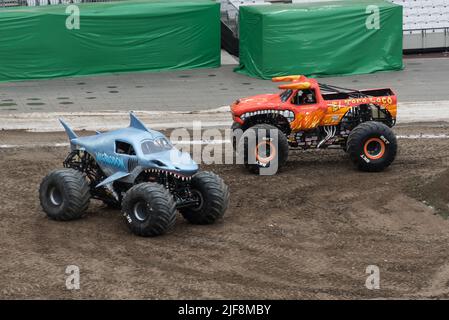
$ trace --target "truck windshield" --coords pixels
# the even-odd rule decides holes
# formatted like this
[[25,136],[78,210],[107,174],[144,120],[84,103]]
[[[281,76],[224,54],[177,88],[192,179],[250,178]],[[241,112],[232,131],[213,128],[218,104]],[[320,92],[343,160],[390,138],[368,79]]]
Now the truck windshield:
[[163,137],[152,140],[146,140],[142,142],[141,146],[143,154],[147,155],[148,154],[159,152],[172,149],[172,145],[169,140],[164,137]]
[[280,95],[280,96],[282,102],[288,101],[287,100],[290,96],[292,94],[292,90],[290,89],[283,91]]

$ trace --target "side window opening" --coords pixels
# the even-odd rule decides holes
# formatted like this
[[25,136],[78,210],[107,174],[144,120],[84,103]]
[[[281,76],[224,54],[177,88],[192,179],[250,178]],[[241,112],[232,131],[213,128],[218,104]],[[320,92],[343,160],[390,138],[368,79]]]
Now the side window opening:
[[300,105],[315,104],[316,102],[316,97],[315,90],[311,89],[306,89],[304,90],[298,90],[296,94],[294,96],[292,100],[292,103],[296,105]]
[[153,140],[146,140],[142,142],[141,146],[143,154],[145,155],[157,152],[171,150],[173,147],[169,140],[168,140],[164,137],[160,137]]
[[283,102],[287,101],[287,100],[290,96],[291,95],[293,90],[289,89],[284,91],[280,94],[281,101]]
[[128,143],[120,141],[116,141],[115,144],[115,151],[117,154],[136,155],[135,151],[132,145]]

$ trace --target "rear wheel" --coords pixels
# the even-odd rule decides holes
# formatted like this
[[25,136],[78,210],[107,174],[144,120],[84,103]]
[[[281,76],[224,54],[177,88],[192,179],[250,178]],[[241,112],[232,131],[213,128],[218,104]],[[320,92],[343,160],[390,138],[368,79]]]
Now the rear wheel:
[[53,171],[43,179],[39,189],[39,195],[41,206],[48,217],[55,220],[64,221],[79,219],[83,216],[88,207],[90,200],[90,190],[89,185],[84,175],[79,171],[72,169],[62,169]]
[[122,212],[131,231],[136,235],[148,237],[157,236],[166,233],[174,226],[176,218],[176,207],[174,199],[168,190],[162,185],[155,183],[142,183],[132,187],[126,192],[122,204]]
[[381,171],[388,167],[395,159],[397,151],[397,140],[392,130],[384,124],[379,122],[370,121],[362,123],[352,130],[348,138],[347,147],[347,151],[353,163],[362,171],[376,172]]
[[274,174],[285,164],[288,158],[289,146],[287,138],[283,132],[273,125],[265,124],[258,124],[246,130],[239,141],[238,151],[243,153],[245,167],[251,172],[257,174],[261,173],[261,169],[270,169],[273,171],[266,171],[267,173]]

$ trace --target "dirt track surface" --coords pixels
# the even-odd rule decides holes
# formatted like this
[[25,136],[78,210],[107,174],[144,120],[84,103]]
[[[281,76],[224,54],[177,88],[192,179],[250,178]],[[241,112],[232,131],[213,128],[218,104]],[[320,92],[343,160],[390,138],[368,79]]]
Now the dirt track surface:
[[[41,178],[52,169],[59,168],[67,152],[67,148],[20,149],[0,149],[0,215],[0,298],[189,298],[276,298],[289,299],[316,298],[320,299],[377,298],[449,298],[449,263],[448,258],[449,222],[442,217],[449,209],[448,171],[449,139],[399,139],[400,153],[393,165],[386,172],[369,174],[356,171],[342,151],[292,152],[287,167],[275,176],[252,176],[236,165],[203,166],[203,170],[213,170],[224,178],[231,188],[231,205],[223,221],[213,226],[196,226],[188,224],[179,216],[175,229],[170,234],[155,238],[140,238],[130,234],[118,211],[111,210],[92,200],[86,219],[70,222],[57,222],[47,219],[39,207],[37,192]],[[65,140],[61,133],[39,135],[20,132],[0,132],[0,141]],[[416,127],[398,126],[396,134],[449,134],[449,125],[442,123]],[[79,265],[81,272],[81,290],[71,292],[65,288],[65,267],[71,264]],[[380,268],[381,290],[365,289],[367,265],[376,265]]]

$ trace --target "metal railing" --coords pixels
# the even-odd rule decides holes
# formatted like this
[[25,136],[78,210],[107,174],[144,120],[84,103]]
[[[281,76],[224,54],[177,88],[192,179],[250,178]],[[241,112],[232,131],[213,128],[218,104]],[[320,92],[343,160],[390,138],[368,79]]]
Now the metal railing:
[[239,33],[239,10],[240,6],[245,5],[270,5],[272,1],[266,0],[217,0],[221,5],[221,21],[227,25],[237,38]]
[[233,33],[236,38],[238,38],[238,14],[239,8],[233,1],[227,0],[220,0],[216,2],[220,2],[221,6],[221,20]]
[[8,7],[29,6],[39,6],[56,5],[60,4],[81,3],[106,2],[120,1],[122,0],[120,0],[0,0],[0,8]]
[[[412,48],[415,49],[426,49],[435,48],[435,47],[448,49],[449,41],[449,26],[447,27],[426,28],[412,29],[404,29],[403,32],[405,37],[410,36],[416,35],[420,35],[421,37],[421,48]],[[443,44],[442,42],[440,46],[430,46],[429,48],[428,39],[429,39],[431,35],[435,35],[436,34],[443,34],[444,36],[444,42]]]

